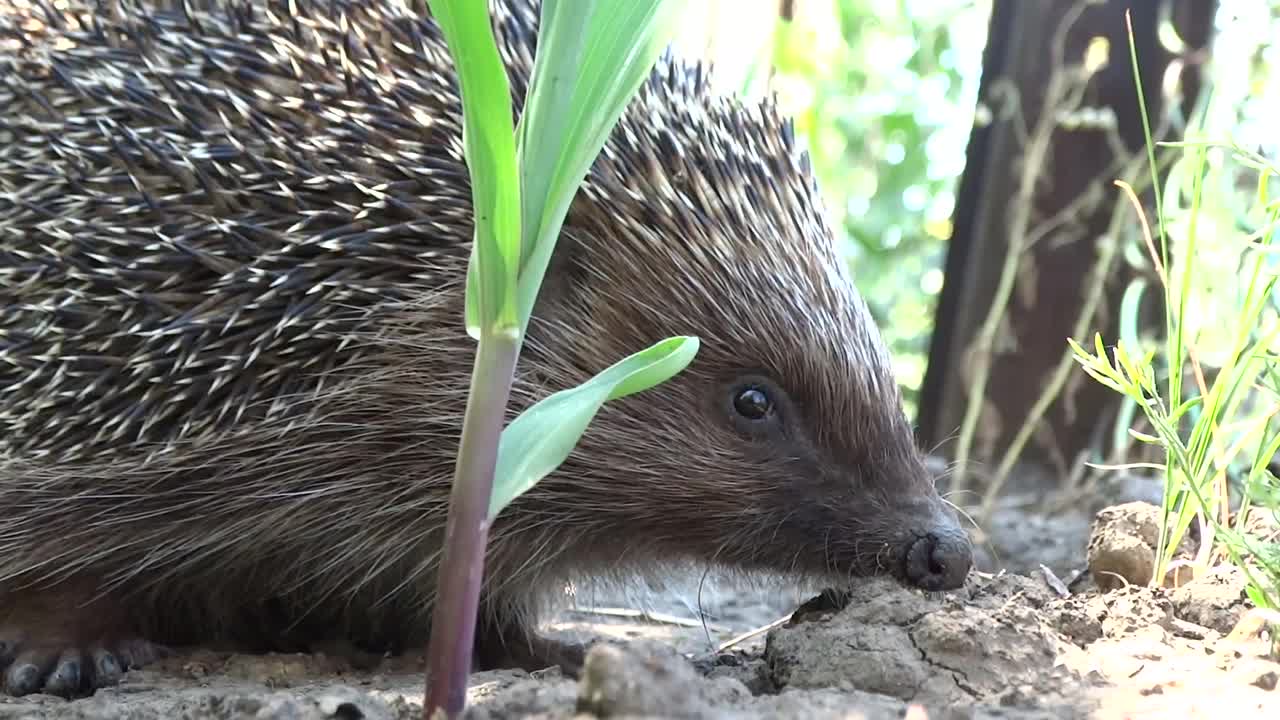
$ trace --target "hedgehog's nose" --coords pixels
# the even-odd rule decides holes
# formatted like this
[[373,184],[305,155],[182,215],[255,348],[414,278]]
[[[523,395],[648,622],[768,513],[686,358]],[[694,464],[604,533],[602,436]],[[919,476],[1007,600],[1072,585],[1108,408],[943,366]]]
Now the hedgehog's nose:
[[905,558],[905,576],[909,583],[925,591],[941,591],[957,589],[962,586],[972,565],[972,552],[969,540],[962,528],[954,526],[936,529],[913,541],[907,550]]

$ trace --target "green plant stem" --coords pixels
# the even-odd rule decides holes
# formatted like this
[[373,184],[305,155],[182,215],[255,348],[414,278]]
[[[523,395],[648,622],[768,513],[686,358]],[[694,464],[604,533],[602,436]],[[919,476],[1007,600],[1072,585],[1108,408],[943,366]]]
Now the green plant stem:
[[433,720],[441,710],[449,718],[459,717],[465,706],[467,678],[470,672],[489,525],[488,512],[502,430],[520,345],[515,338],[492,334],[481,335],[477,350],[452,489],[427,657],[428,665],[424,720]]

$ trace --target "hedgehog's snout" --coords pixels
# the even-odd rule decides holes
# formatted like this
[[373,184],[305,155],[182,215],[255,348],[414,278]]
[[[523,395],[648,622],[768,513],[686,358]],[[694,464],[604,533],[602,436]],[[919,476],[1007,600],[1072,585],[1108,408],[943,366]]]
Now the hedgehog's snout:
[[953,590],[962,586],[972,566],[972,548],[967,534],[956,523],[943,521],[934,529],[909,541],[904,553],[902,573],[908,583],[925,591],[940,591]]

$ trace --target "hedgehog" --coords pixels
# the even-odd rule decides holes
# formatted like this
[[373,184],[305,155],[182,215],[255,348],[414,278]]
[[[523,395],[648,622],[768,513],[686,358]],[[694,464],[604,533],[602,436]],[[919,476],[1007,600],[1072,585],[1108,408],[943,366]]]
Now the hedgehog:
[[[0,238],[0,665],[8,694],[87,695],[178,647],[231,647],[250,652],[300,652],[333,643],[376,653],[402,653],[426,643],[475,344],[463,326],[464,287],[474,225],[453,59],[425,4],[392,0],[64,0],[58,4],[0,1]],[[541,636],[536,625],[575,578],[633,577],[689,565],[836,584],[882,574],[929,593],[962,587],[971,564],[970,540],[923,464],[883,340],[826,219],[809,159],[772,99],[750,102],[714,91],[707,66],[665,53],[630,103],[575,197],[541,290],[513,382],[510,418],[548,394],[583,382],[618,359],[674,334],[700,337],[696,359],[670,382],[604,406],[564,464],[499,514],[490,531],[474,667],[579,668],[583,647]],[[536,0],[490,0],[494,29],[518,115],[536,50],[539,9]]]

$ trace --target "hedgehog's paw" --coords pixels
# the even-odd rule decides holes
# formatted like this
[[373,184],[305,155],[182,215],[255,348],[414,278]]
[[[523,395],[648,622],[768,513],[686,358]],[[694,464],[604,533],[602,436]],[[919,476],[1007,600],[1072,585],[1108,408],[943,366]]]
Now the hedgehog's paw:
[[43,693],[70,699],[90,695],[99,688],[115,685],[126,670],[139,667],[156,659],[163,651],[160,647],[136,638],[110,642],[102,641],[84,644],[74,644],[24,640],[21,632],[5,627],[0,633],[0,650],[4,655],[0,660],[4,667],[3,686],[6,693],[15,696]]
[[73,608],[62,595],[53,597],[42,595],[24,595],[18,607],[10,600],[7,614],[0,623],[0,669],[4,692],[14,696],[42,693],[69,698],[88,696],[100,688],[116,684],[125,671],[150,663],[167,652],[164,648],[120,630],[122,624],[111,620],[122,615],[105,611],[98,602]]

